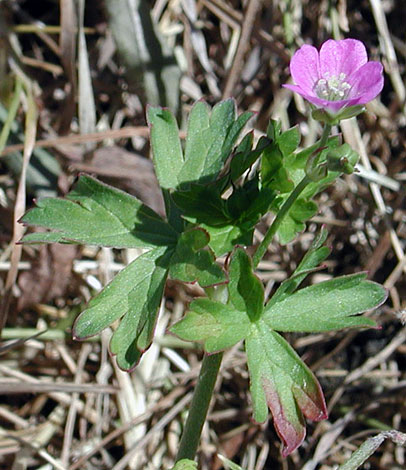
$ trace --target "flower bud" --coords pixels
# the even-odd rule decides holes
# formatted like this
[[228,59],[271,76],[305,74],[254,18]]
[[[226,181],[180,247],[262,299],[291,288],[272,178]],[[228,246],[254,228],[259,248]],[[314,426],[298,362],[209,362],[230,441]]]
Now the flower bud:
[[357,163],[359,159],[358,153],[353,150],[348,144],[344,144],[339,147],[330,151],[327,156],[327,166],[328,170],[333,171],[341,172],[347,174],[351,174],[354,172],[354,168]]

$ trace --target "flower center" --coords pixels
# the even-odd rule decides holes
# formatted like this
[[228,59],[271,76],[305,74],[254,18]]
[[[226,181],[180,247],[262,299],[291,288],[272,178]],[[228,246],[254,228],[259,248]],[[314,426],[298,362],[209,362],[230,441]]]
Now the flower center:
[[325,99],[331,101],[337,101],[341,100],[346,99],[352,86],[347,82],[345,81],[346,77],[346,73],[340,73],[339,77],[325,75],[325,78],[322,78],[317,81],[314,88],[316,93],[319,98]]

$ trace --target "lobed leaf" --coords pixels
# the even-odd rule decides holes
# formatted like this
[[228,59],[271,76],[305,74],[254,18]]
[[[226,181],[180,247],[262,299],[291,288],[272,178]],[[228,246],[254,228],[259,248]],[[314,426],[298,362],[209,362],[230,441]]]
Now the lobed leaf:
[[375,326],[375,322],[368,318],[355,316],[367,310],[375,308],[383,303],[387,296],[386,290],[381,286],[373,282],[365,280],[367,274],[361,273],[336,278],[302,289],[291,295],[275,303],[269,303],[264,309],[263,319],[269,327],[277,331],[296,332],[319,332],[359,326]]
[[253,404],[254,418],[257,422],[264,422],[267,418],[269,408],[272,414],[275,428],[283,443],[282,455],[285,457],[294,451],[304,440],[306,431],[303,415],[315,422],[327,418],[327,412],[324,398],[318,381],[289,344],[277,333],[272,330],[261,320],[252,325],[250,333],[245,342],[250,378],[250,391]]
[[121,317],[121,322],[114,334],[110,345],[112,353],[117,354],[117,361],[120,367],[127,370],[135,366],[142,352],[149,346],[156,319],[157,311],[162,297],[164,285],[168,270],[169,258],[172,253],[165,248],[159,247],[141,255],[119,273],[99,294],[92,298],[87,307],[75,321],[73,329],[73,338],[81,340],[99,333]]
[[175,203],[182,211],[185,218],[193,223],[205,223],[214,226],[218,226],[223,225],[230,220],[226,208],[226,204],[217,188],[210,185],[190,184],[188,190],[182,190],[173,192],[172,196]]
[[43,242],[70,242],[93,245],[119,248],[169,246],[176,244],[178,233],[157,214],[134,197],[122,191],[107,185],[87,175],[82,175],[70,193],[64,198],[45,198],[38,201],[37,206],[26,213],[21,220],[24,224],[44,227],[54,232],[38,232],[26,235],[21,241],[34,243]]
[[160,304],[161,302],[168,273],[168,268],[171,252],[166,252],[158,259],[154,268],[151,272],[148,282],[144,284],[144,290],[133,291],[130,297],[131,303],[131,307],[128,313],[124,316],[116,330],[114,332],[110,342],[110,349],[111,353],[116,355],[116,361],[120,368],[124,370],[132,370],[136,366],[140,359],[143,352],[148,349],[152,342]]
[[171,259],[169,274],[173,278],[185,282],[198,282],[201,287],[206,287],[225,282],[227,279],[225,274],[221,267],[215,261],[215,257],[211,250],[207,247],[209,240],[209,234],[200,228],[195,228],[185,232],[180,236],[174,253]]
[[[272,202],[271,210],[276,214],[293,189],[305,176],[306,163],[310,155],[318,150],[318,143],[302,151],[297,151],[300,141],[300,136],[297,126],[282,132],[280,123],[272,120],[267,130],[267,136],[272,142],[270,146],[266,148],[263,154],[261,168],[261,179],[264,186],[279,192],[279,196]],[[277,232],[281,244],[286,244],[293,240],[297,234],[305,229],[305,222],[317,212],[317,206],[311,199],[318,193],[340,176],[340,172],[329,171],[326,177],[319,181],[309,183],[294,204],[282,222]],[[321,161],[325,160],[329,151],[338,147],[340,143],[340,139],[336,136],[329,139],[327,143],[327,149],[322,152]]]
[[[316,203],[310,200],[307,200],[300,196],[294,203],[289,211],[286,215],[279,227],[278,232],[279,241],[283,245],[288,243],[294,239],[297,233],[302,232],[305,228],[305,221],[312,217],[317,213],[318,207]],[[278,205],[280,207],[282,203],[281,199]],[[279,209],[274,209],[275,213]]]
[[322,228],[319,235],[314,240],[312,245],[301,261],[291,277],[283,282],[271,298],[267,305],[267,309],[270,309],[273,304],[285,298],[294,292],[309,273],[314,271],[318,267],[320,263],[326,259],[330,252],[329,248],[323,245],[327,237],[328,233],[326,229]]
[[173,334],[186,341],[195,341],[204,343],[205,352],[212,353],[226,349],[231,347],[246,337],[249,331],[250,321],[246,313],[236,309],[232,306],[206,298],[200,298],[191,303],[190,308],[185,317],[171,327],[170,330]]
[[252,261],[242,248],[237,248],[232,257],[229,269],[229,282],[228,286],[229,294],[229,299],[233,306],[238,310],[246,313],[251,321],[257,320],[262,313],[264,306],[264,289],[261,281],[253,272]]
[[185,161],[179,173],[179,181],[186,182],[197,181],[204,172],[206,158],[212,143],[212,138],[210,126],[210,118],[209,107],[204,101],[199,101],[193,106],[189,115],[185,149]]
[[221,226],[212,226],[205,224],[201,224],[200,226],[209,233],[210,237],[209,245],[216,257],[222,256],[223,254],[231,252],[236,245],[240,245],[247,246],[252,244],[253,228],[249,228],[241,227],[230,222]]
[[185,162],[179,169],[178,180],[179,186],[183,189],[193,182],[205,183],[214,181],[223,167],[224,162],[229,156],[243,127],[251,117],[252,113],[246,112],[236,118],[235,102],[232,98],[219,103],[209,112],[209,108],[206,103],[199,101],[193,107],[189,117],[185,151]]
[[167,109],[149,106],[147,110],[147,120],[150,131],[150,136],[154,165],[156,174],[161,187],[167,189],[178,187],[178,175],[184,163],[184,159],[179,136],[179,131],[176,120],[172,113]]

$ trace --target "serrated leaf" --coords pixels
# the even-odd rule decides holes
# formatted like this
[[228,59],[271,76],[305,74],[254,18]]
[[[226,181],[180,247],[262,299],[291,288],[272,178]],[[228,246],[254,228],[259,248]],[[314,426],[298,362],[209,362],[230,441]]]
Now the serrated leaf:
[[228,286],[229,294],[229,299],[233,306],[238,310],[246,313],[252,322],[257,320],[262,313],[264,305],[264,289],[262,283],[259,279],[253,272],[252,261],[242,248],[237,248],[232,257],[229,269],[229,282]]
[[387,296],[386,290],[381,286],[371,281],[367,281],[365,272],[333,279],[302,289],[281,301],[266,306],[262,318],[270,328],[278,331],[303,332],[319,332],[359,326],[374,326],[375,322],[367,317],[354,316],[366,311],[375,308],[384,302]]
[[78,317],[75,322],[73,329],[73,336],[77,339],[81,340],[97,334],[106,328],[115,321],[123,316],[132,309],[140,312],[145,302],[147,293],[151,282],[151,278],[165,257],[166,253],[166,248],[156,248],[143,254],[118,273],[112,281],[98,294],[90,300],[87,307]]
[[198,282],[201,287],[206,287],[225,282],[227,279],[225,274],[221,267],[215,261],[215,257],[213,253],[207,246],[209,241],[209,234],[200,228],[196,228],[185,232],[180,237],[174,253],[171,259],[170,272],[170,276],[174,279],[180,280],[184,282]]
[[171,332],[182,339],[188,341],[204,342],[204,347],[206,352],[211,353],[226,349],[234,345],[246,337],[249,331],[250,321],[246,313],[235,309],[233,306],[205,298],[201,298],[191,303],[190,308],[186,316],[170,328]]
[[175,118],[171,112],[167,109],[149,106],[147,110],[147,119],[150,130],[150,136],[154,165],[156,174],[161,187],[167,189],[178,187],[178,175],[183,165],[184,161],[182,149],[179,136],[179,129]]
[[281,455],[286,456],[293,452],[303,441],[306,432],[303,415],[314,421],[318,421],[327,417],[327,411],[320,385],[310,370],[302,361],[290,345],[277,333],[269,329],[267,325],[260,320],[252,326],[250,334],[246,340],[246,348],[250,380],[250,391],[253,404],[254,418],[257,422],[264,422],[267,418],[269,408],[272,414],[276,430],[284,445]]
[[93,245],[119,248],[168,246],[176,244],[177,234],[174,229],[152,210],[143,204],[136,198],[122,191],[102,183],[87,175],[82,175],[70,193],[64,198],[45,198],[38,201],[37,206],[26,213],[21,220],[24,224],[44,227],[55,232],[34,233],[25,236],[22,242],[72,242]]

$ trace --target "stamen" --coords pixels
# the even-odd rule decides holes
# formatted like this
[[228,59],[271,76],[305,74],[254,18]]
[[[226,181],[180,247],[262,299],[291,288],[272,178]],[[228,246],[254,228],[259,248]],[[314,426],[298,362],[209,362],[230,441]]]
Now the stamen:
[[316,93],[318,97],[331,101],[336,101],[345,99],[348,95],[351,89],[351,85],[345,81],[346,77],[346,73],[340,73],[338,77],[336,76],[331,76],[331,78],[327,72],[323,78],[319,79],[316,83],[314,88]]

